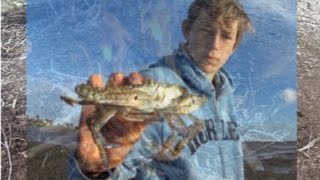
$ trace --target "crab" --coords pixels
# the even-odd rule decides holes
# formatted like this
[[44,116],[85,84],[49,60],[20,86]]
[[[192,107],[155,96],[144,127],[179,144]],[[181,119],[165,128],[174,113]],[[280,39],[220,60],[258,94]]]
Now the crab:
[[[203,121],[201,121],[194,116],[189,114],[204,105],[207,100],[205,96],[194,95],[188,92],[186,88],[175,84],[168,84],[157,82],[149,79],[146,83],[137,85],[115,86],[108,85],[103,89],[94,88],[89,83],[77,85],[75,90],[80,99],[75,99],[65,96],[61,96],[61,99],[70,105],[76,104],[83,105],[95,105],[97,110],[86,119],[88,126],[92,133],[93,138],[99,149],[102,160],[105,166],[108,167],[108,159],[104,149],[109,146],[108,145],[100,131],[103,126],[114,116],[123,116],[128,121],[147,121],[147,123],[152,123],[161,121],[164,119],[168,124],[172,131],[171,135],[167,138],[158,154],[158,158],[174,159],[178,157],[183,149],[189,141],[195,137],[204,127]],[[193,121],[193,125],[187,127],[181,118],[180,115],[186,115]],[[174,147],[173,146],[174,141],[179,134],[183,138],[178,141]]]

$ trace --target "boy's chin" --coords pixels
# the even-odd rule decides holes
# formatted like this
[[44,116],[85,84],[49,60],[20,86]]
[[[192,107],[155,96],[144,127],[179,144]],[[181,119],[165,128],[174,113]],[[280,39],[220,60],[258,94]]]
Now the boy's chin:
[[207,74],[212,74],[218,71],[218,68],[215,66],[208,64],[209,65],[205,65],[201,67],[202,71]]

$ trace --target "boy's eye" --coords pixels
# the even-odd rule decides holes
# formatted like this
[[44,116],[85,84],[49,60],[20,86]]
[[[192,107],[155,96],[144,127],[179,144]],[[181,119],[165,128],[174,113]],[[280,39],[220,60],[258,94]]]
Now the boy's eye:
[[206,28],[202,28],[199,30],[203,33],[204,33],[208,34],[212,31]]
[[232,40],[232,37],[229,35],[222,35],[223,38]]
[[200,29],[200,31],[207,33],[212,33],[216,30],[215,29],[210,27],[205,26],[203,27],[198,28]]

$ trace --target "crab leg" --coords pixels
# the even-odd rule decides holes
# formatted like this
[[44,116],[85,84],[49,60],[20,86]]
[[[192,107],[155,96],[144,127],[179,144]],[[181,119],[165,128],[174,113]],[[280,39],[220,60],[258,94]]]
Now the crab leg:
[[190,127],[192,127],[190,131],[188,131],[188,128],[186,132],[188,132],[184,134],[184,137],[186,137],[190,139],[190,140],[200,132],[204,127],[204,123],[203,121],[199,121],[198,118],[190,114],[187,116],[194,121],[194,124]]
[[70,97],[64,96],[60,96],[61,99],[68,104],[72,106],[73,106],[73,104],[85,105],[96,104],[96,102],[92,101],[84,100],[80,100],[74,99]]
[[76,99],[66,96],[60,96],[60,99],[64,101],[66,103],[72,106],[74,105],[72,104],[87,105],[98,105],[96,104],[102,105],[106,105],[115,107],[121,109],[128,109],[125,106],[117,105],[117,103],[113,101],[115,100],[105,99],[81,99],[83,100]]
[[191,126],[187,128],[183,134],[183,139],[179,140],[177,144],[176,144],[172,153],[173,154],[173,158],[177,158],[188,142],[190,142],[204,127],[204,123],[200,121],[198,121],[196,117],[195,117],[190,114],[189,113],[190,119],[192,119],[194,122],[195,123]]
[[[172,131],[171,135],[166,139],[162,146],[161,150],[157,153],[156,158],[164,160],[169,160],[173,158],[168,154],[168,150],[170,153],[172,150],[172,145],[177,135],[177,133],[179,130],[176,126],[175,122],[172,115],[170,114],[165,114],[167,115],[163,115],[166,119]],[[184,125],[183,121],[182,122]]]
[[[109,169],[108,166],[108,159],[106,155],[105,150],[106,144],[105,139],[103,135],[100,131],[103,126],[115,115],[117,111],[114,109],[99,111],[99,109],[97,109],[97,112],[93,113],[92,116],[88,117],[87,122],[88,126],[92,133],[93,137],[94,140],[99,149],[100,155],[102,159],[104,165]],[[100,108],[102,107],[97,107]]]
[[187,126],[184,122],[179,115],[170,115],[170,119],[169,117],[168,121],[171,121],[172,124],[171,128],[173,128],[177,130],[180,134],[184,132],[182,131],[187,128]]
[[157,122],[161,121],[158,119],[160,118],[159,114],[155,113],[141,113],[137,114],[129,113],[119,113],[120,116],[124,116],[126,120],[136,122],[142,122],[146,120],[147,118],[147,121],[151,123],[152,122]]

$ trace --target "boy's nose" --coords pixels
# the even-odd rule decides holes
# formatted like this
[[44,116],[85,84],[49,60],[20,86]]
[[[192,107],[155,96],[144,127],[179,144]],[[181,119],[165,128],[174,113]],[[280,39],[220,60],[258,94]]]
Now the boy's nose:
[[219,35],[214,35],[212,38],[211,50],[218,50],[220,46],[220,40],[221,42],[220,37]]

